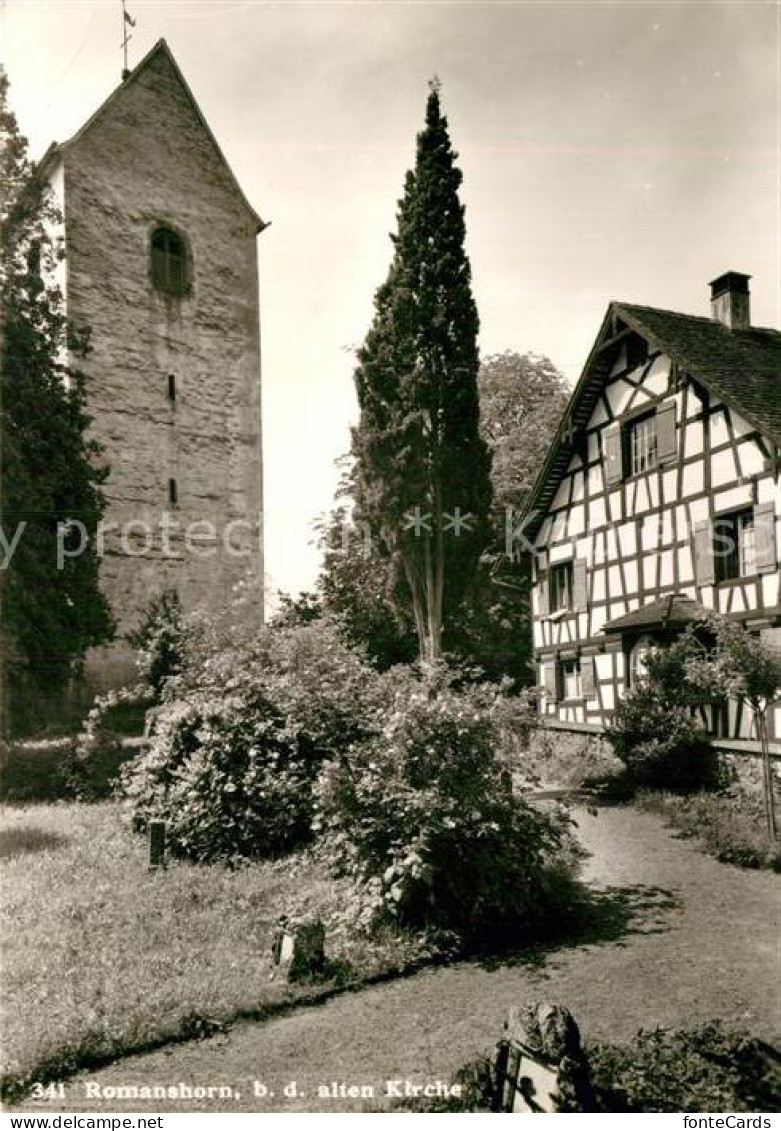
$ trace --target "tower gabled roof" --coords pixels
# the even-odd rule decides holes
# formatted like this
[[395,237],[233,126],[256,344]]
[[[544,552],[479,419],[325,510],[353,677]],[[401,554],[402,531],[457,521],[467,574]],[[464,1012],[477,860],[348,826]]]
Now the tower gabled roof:
[[524,507],[525,534],[532,539],[537,533],[573,454],[576,440],[589,420],[624,340],[631,331],[646,339],[651,346],[667,355],[715,396],[737,410],[751,425],[777,445],[781,445],[781,332],[768,328],[730,329],[713,319],[620,302],[611,302],[582,373],[563,415],[551,448]]
[[155,59],[162,55],[166,58],[190,101],[192,108],[215,150],[233,187],[257,226],[258,233],[270,225],[261,219],[244,194],[223,152],[201,110],[165,39],[161,38],[127,76],[111,93],[75,134],[63,143],[51,143],[40,163],[39,170],[44,176],[57,159],[65,155],[102,118],[105,113],[139,77]]

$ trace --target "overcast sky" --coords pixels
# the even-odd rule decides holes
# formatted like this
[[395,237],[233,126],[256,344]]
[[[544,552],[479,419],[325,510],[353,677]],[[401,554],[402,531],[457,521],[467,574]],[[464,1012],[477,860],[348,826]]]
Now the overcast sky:
[[[131,66],[165,36],[250,201],[272,225],[260,238],[268,570],[275,585],[292,591],[311,582],[318,564],[310,529],[313,516],[329,507],[336,476],[332,461],[348,448],[348,426],[355,413],[350,349],[362,341],[371,319],[373,292],[387,273],[396,205],[422,121],[429,77],[437,73],[465,180],[463,188],[483,356],[506,349],[546,353],[571,381],[576,380],[609,300],[620,299],[702,314],[708,313],[708,280],[730,268],[751,274],[753,322],[778,327],[781,296],[779,237],[779,6],[775,3],[660,2],[396,3],[127,0],[138,25],[130,45]],[[35,156],[74,133],[120,80],[121,0],[0,0],[2,41],[14,108]]]

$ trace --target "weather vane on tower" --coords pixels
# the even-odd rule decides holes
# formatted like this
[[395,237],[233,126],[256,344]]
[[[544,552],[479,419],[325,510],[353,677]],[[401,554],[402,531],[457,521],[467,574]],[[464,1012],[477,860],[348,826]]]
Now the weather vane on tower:
[[128,12],[126,8],[126,0],[121,0],[122,4],[123,18],[123,39],[122,43],[124,64],[122,74],[123,81],[130,76],[130,71],[128,65],[128,44],[132,36],[128,30],[128,25],[131,29],[136,27],[136,21]]

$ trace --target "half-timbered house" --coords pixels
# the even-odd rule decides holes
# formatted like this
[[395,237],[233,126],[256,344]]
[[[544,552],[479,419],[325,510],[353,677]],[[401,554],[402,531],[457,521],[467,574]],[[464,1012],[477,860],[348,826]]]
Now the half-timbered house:
[[[526,508],[522,533],[533,549],[533,634],[539,681],[544,689],[541,710],[552,725],[576,731],[603,728],[621,695],[642,670],[643,655],[651,645],[664,642],[707,609],[717,609],[781,645],[781,332],[751,326],[748,276],[731,271],[711,283],[712,318],[617,302],[611,303]],[[730,746],[751,739],[753,719],[739,702],[709,718],[713,732]],[[772,733],[781,738],[781,710],[777,710]]]

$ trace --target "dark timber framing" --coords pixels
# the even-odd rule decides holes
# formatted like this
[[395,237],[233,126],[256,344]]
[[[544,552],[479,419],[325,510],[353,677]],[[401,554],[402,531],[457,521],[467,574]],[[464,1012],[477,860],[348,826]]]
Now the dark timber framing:
[[[608,312],[525,511],[524,536],[534,544],[533,627],[539,682],[545,690],[541,710],[552,723],[600,729],[605,725],[627,685],[632,650],[641,639],[662,639],[663,630],[610,632],[610,622],[669,594],[679,594],[768,634],[781,646],[781,458],[781,334],[764,329],[736,334],[707,320],[613,303]],[[703,555],[715,519],[742,508],[752,508],[771,541],[754,575],[716,582]],[[638,474],[628,475],[623,440],[628,423],[649,412],[665,415],[665,437],[658,464]],[[549,608],[551,570],[570,560],[583,578],[584,599],[552,615]],[[716,734],[730,740],[751,740],[753,720],[741,703],[732,703],[727,713],[706,720]],[[583,694],[578,700],[560,700],[562,660],[580,659]],[[712,340],[716,378],[711,381],[705,361]],[[744,368],[730,378],[733,355],[741,357]],[[777,711],[773,731],[781,738],[781,711]],[[665,334],[684,343],[680,351],[664,339]],[[750,346],[759,360],[754,378]],[[722,394],[733,387],[738,391],[730,399]]]

